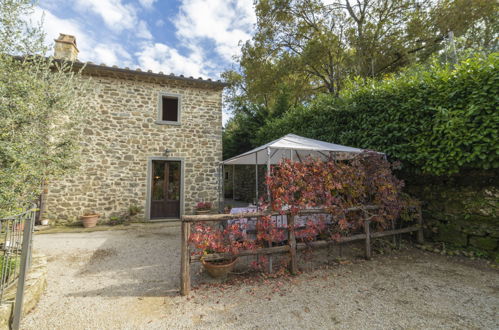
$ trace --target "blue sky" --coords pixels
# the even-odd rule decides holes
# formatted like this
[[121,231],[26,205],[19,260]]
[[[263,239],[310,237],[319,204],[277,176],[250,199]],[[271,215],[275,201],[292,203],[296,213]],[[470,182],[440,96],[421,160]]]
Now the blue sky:
[[33,16],[34,20],[44,17],[44,28],[47,34],[47,40],[52,43],[59,33],[74,34],[80,51],[78,59],[82,61],[91,61],[98,64],[115,65],[159,72],[181,74],[188,76],[219,79],[222,72],[233,64],[232,56],[239,54],[239,43],[250,38],[256,22],[252,0],[70,0],[40,0]]

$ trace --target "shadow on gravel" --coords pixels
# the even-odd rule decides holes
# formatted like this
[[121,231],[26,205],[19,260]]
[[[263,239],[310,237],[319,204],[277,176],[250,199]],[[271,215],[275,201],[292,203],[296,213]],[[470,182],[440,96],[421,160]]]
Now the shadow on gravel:
[[102,245],[92,253],[90,259],[79,270],[76,276],[88,279],[88,283],[95,283],[95,289],[68,293],[67,296],[78,297],[91,297],[95,296],[114,297],[154,297],[178,295],[179,285],[179,269],[180,233],[179,226],[152,230],[144,229],[112,232]]
[[123,297],[127,296],[132,297],[152,297],[179,296],[179,288],[168,289],[164,282],[159,282],[157,283],[138,284],[136,285],[132,284],[114,285],[105,287],[105,288],[70,294],[66,295],[73,297],[94,297],[98,296],[109,297]]

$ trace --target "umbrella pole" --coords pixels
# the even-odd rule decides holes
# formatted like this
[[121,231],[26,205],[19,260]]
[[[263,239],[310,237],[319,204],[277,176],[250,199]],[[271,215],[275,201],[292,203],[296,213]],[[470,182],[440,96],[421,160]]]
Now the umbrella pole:
[[222,202],[222,196],[224,196],[224,187],[225,183],[224,176],[224,167],[223,163],[221,164],[219,164],[219,169],[218,167],[219,172],[218,179],[218,209],[219,213],[223,211]]
[[[267,177],[271,176],[270,175],[270,147],[267,147]],[[268,199],[268,202],[271,203],[271,198],[269,185],[268,184],[266,179],[266,187]]]
[[258,152],[256,152],[255,155],[255,197],[256,197],[255,201],[255,205],[257,206],[259,205],[258,200]]
[[235,164],[233,165],[232,182],[232,189],[233,195],[232,193],[233,197],[232,195],[233,202],[235,202]]
[[[267,176],[270,176],[270,162],[271,152],[269,147],[267,147]],[[273,265],[273,259],[271,254],[269,257],[268,272],[271,273],[272,273]],[[270,189],[266,179],[266,185],[268,198],[269,206],[271,202],[271,200]]]

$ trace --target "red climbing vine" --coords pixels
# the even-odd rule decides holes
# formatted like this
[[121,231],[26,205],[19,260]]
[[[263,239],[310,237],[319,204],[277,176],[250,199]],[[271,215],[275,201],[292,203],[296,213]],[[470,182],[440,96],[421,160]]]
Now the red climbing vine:
[[[340,161],[331,159],[327,161],[307,158],[300,162],[294,162],[288,159],[271,167],[271,174],[265,178],[270,192],[270,203],[267,195],[260,200],[261,211],[270,211],[297,216],[300,210],[315,208],[324,209],[327,213],[295,224],[295,232],[297,241],[306,242],[319,239],[337,239],[342,235],[348,235],[362,227],[364,220],[369,220],[382,229],[399,217],[406,201],[401,197],[402,182],[395,177],[392,171],[397,164],[390,164],[382,154],[371,152],[364,152],[349,160]],[[286,240],[285,228],[277,224],[275,217],[269,216],[260,216],[256,222],[254,235],[246,235],[247,224],[232,224],[216,229],[208,225],[196,224],[189,240],[196,253],[206,253],[221,252],[236,255],[240,249],[254,249],[271,246]]]
[[[365,152],[348,161],[337,161],[333,160],[325,161],[308,158],[300,162],[293,162],[288,159],[271,168],[271,175],[266,178],[266,183],[269,187],[271,204],[267,203],[262,199],[262,204],[265,210],[272,210],[295,215],[301,210],[312,208],[324,208],[337,222],[341,230],[349,230],[357,228],[361,225],[363,220],[367,218],[383,227],[392,220],[396,219],[404,205],[401,193],[403,182],[395,177],[392,170],[398,164],[392,164],[386,160],[383,154],[372,152]],[[358,212],[351,212],[351,208],[358,208]],[[371,206],[377,206],[376,210]]]

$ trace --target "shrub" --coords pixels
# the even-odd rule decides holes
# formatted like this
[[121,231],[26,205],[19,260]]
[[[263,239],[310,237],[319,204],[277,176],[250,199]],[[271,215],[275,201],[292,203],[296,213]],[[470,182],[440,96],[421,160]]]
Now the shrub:
[[198,223],[194,227],[194,231],[190,234],[189,241],[197,250],[195,253],[200,254],[223,253],[229,253],[236,256],[240,249],[246,249],[253,248],[253,242],[247,239],[246,234],[245,235],[238,224],[230,225],[223,229],[215,229],[208,225]]
[[328,95],[322,95],[309,105],[297,108],[284,114],[281,118],[271,120],[258,131],[258,143],[264,143],[288,133],[293,133],[321,140],[384,152],[389,156],[401,161],[405,168],[420,173],[439,175],[454,174],[466,169],[484,169],[499,168],[499,103],[499,72],[498,68],[499,52],[487,56],[477,55],[462,61],[454,67],[433,62],[430,66],[416,66],[396,76],[391,76],[381,81],[352,82],[339,98]]
[[[319,221],[308,219],[303,227],[295,224],[295,232],[298,240],[306,242],[318,239],[333,240],[342,235],[351,234],[363,226],[365,219],[376,224],[378,228],[384,228],[398,218],[405,206],[415,202],[402,197],[401,190],[403,183],[392,174],[393,165],[388,162],[382,154],[371,152],[365,152],[348,161],[325,161],[308,158],[301,162],[283,161],[271,168],[271,175],[265,178],[271,193],[271,203],[266,203],[262,197],[261,204],[263,210],[297,215],[301,209],[321,208],[326,210],[327,215],[319,215]],[[200,223],[196,224],[189,238],[189,242],[195,247],[194,254],[219,253],[229,253],[235,255],[242,249],[254,249],[271,246],[286,240],[285,228],[278,226],[270,215],[259,217],[256,223],[256,235],[250,238],[245,234],[246,225],[232,224],[223,229],[219,229]],[[326,217],[335,219],[327,224]]]
[[[271,175],[266,178],[271,194],[271,204],[265,206],[270,209],[282,212],[289,212],[294,215],[298,214],[299,210],[318,207],[323,208],[338,220],[339,230],[353,230],[362,225],[364,219],[368,218],[382,227],[399,216],[404,204],[400,196],[403,183],[392,174],[392,165],[385,159],[384,155],[372,152],[366,152],[356,156],[353,160],[346,162],[316,160],[309,158],[301,162],[293,162],[286,159],[271,169]],[[359,212],[358,216],[349,215],[351,208],[358,208]],[[313,231],[320,231],[320,226]],[[372,206],[378,207],[375,211]]]
[[123,224],[126,220],[126,218],[122,216],[111,216],[109,219],[108,224],[112,226]]
[[129,216],[134,216],[142,212],[143,208],[143,207],[137,205],[131,204],[133,205],[130,205],[128,210]]

